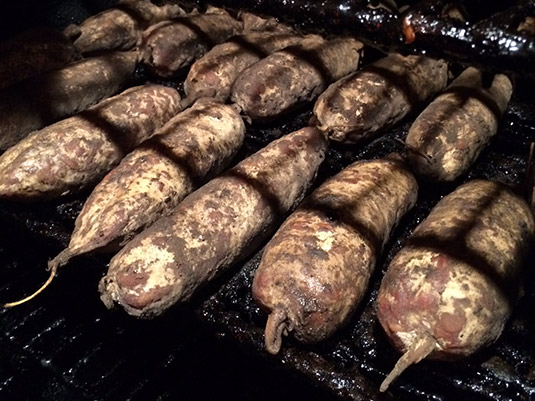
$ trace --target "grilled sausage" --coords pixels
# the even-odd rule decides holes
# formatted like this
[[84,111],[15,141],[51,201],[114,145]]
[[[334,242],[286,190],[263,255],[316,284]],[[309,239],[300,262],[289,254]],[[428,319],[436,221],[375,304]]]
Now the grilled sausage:
[[409,152],[408,160],[416,173],[430,180],[445,181],[452,181],[464,174],[475,161],[481,152],[497,132],[499,119],[504,112],[512,93],[512,84],[506,75],[497,74],[489,88],[483,87],[481,71],[473,67],[469,67],[459,75],[442,95],[438,97],[419,115],[410,128],[406,141]]
[[406,245],[393,259],[382,281],[377,300],[377,312],[380,323],[394,346],[404,354],[380,387],[384,392],[391,382],[410,365],[424,358],[451,359],[468,355],[495,341],[500,334],[520,293],[522,259],[533,236],[535,223],[532,212],[526,202],[511,192],[505,185],[483,180],[473,180],[463,185],[439,202],[425,221],[418,226]]
[[271,353],[279,353],[283,334],[290,332],[299,340],[306,343],[318,342],[330,336],[348,320],[366,292],[369,279],[379,255],[391,232],[405,213],[415,204],[417,196],[417,182],[410,172],[399,160],[384,159],[369,161],[359,161],[351,165],[319,187],[285,222],[265,248],[259,267],[255,275],[252,288],[254,299],[269,312],[265,335],[266,349]]
[[244,70],[236,79],[231,90],[231,101],[238,105],[245,114],[256,120],[268,120],[292,110],[304,103],[314,100],[320,93],[324,91],[328,84],[344,76],[357,69],[363,44],[352,38],[338,38],[331,40],[325,40],[315,35],[309,37],[301,43],[273,53],[267,57]]
[[181,200],[203,181],[220,172],[228,165],[243,143],[245,127],[241,118],[234,108],[210,99],[201,99],[191,108],[174,117],[151,138],[125,157],[95,188],[85,203],[83,208],[75,223],[75,228],[68,247],[49,263],[50,269],[64,264],[74,256],[97,250],[114,248],[123,244],[140,231],[176,206]]
[[51,198],[75,191],[94,183],[117,164],[124,155],[149,136],[178,112],[180,99],[176,90],[158,85],[146,85],[129,89],[77,115],[36,131],[8,150],[0,158],[0,198],[31,200]]
[[142,31],[146,29],[153,24],[185,13],[178,5],[163,5],[159,7],[146,0],[123,0],[113,7],[88,18],[79,25],[71,24],[63,31],[72,40],[75,47],[82,55],[104,50],[130,50],[139,43]]
[[179,75],[196,60],[206,53],[212,47],[241,32],[243,28],[243,23],[234,19],[226,11],[212,7],[204,14],[193,14],[179,17],[158,23],[148,28],[142,35],[142,43],[140,49],[143,61],[153,73],[162,78],[167,78]]
[[288,46],[298,43],[303,37],[290,30],[273,29],[269,31],[257,32],[235,37],[224,43],[217,45],[192,65],[184,84],[184,89],[187,96],[183,103],[191,103],[200,98],[206,96],[213,97],[224,101],[229,97],[231,87],[239,73],[269,54]]
[[132,76],[136,65],[137,56],[135,52],[124,53],[120,52],[113,52],[108,54],[93,58],[85,59],[58,70],[49,72],[40,76],[32,78],[12,87],[5,89],[0,95],[0,149],[5,149],[15,144],[29,133],[56,121],[81,111],[103,99],[108,97],[120,91]]
[[101,299],[109,307],[116,301],[132,316],[150,317],[160,314],[174,304],[189,299],[199,287],[212,279],[252,252],[257,243],[271,233],[278,218],[301,199],[313,180],[327,148],[327,140],[320,131],[310,126],[277,140],[220,176],[214,179],[184,199],[170,215],[160,219],[129,242],[112,260],[107,274],[100,283]]
[[395,124],[401,120],[419,105],[444,89],[446,85],[448,69],[446,63],[441,60],[435,60],[421,56],[402,56],[398,54],[392,54],[375,62],[352,74],[332,84],[324,93],[320,95],[314,107],[314,114],[319,128],[328,133],[330,139],[346,143],[358,143],[373,137],[379,132]]
[[4,42],[0,43],[0,90],[32,76],[55,69],[63,67],[76,58],[76,51],[69,39],[60,32],[52,28],[44,27],[40,27],[25,31]]

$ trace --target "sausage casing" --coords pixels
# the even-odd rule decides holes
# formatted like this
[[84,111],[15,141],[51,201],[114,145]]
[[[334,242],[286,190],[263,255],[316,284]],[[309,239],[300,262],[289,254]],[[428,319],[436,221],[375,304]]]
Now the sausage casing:
[[406,139],[409,151],[409,162],[416,173],[427,179],[441,181],[453,181],[467,171],[498,130],[499,119],[504,112],[512,93],[512,83],[504,74],[496,74],[489,88],[483,87],[482,74],[477,68],[469,67],[456,78],[443,94],[437,97],[416,119],[410,129]]
[[359,64],[360,54],[363,47],[362,43],[352,38],[338,38],[327,40],[315,35],[311,35],[298,44],[273,53],[244,70],[236,79],[231,90],[231,101],[238,105],[245,114],[255,120],[268,120],[290,111],[304,103],[312,101],[331,83],[357,69]]
[[448,68],[446,62],[421,56],[402,56],[398,54],[391,54],[334,83],[323,93],[319,97],[314,107],[314,114],[319,128],[328,133],[330,139],[346,143],[358,143],[376,136],[381,131],[397,123],[425,101],[445,88],[447,81]]
[[327,148],[327,140],[320,131],[311,127],[307,127],[278,139],[186,197],[169,216],[163,217],[130,241],[111,261],[108,273],[100,283],[101,299],[109,306],[117,301],[130,315],[148,317],[160,314],[174,304],[188,299],[201,286],[253,251],[257,243],[271,233],[278,218],[302,198],[313,180]]
[[143,61],[155,75],[165,78],[172,77],[180,74],[196,60],[202,56],[215,45],[223,42],[232,36],[241,32],[243,28],[243,23],[235,19],[223,10],[215,8],[209,8],[205,14],[194,14],[178,17],[171,20],[160,22],[148,28],[142,35],[142,43],[140,49]]
[[64,30],[65,34],[71,38],[76,49],[82,54],[88,54],[104,50],[130,50],[139,43],[142,31],[154,23],[172,18],[184,13],[178,5],[166,4],[158,7],[149,1],[129,0],[123,0],[113,7],[88,18],[79,25],[70,25]]
[[258,269],[255,274],[252,289],[255,300],[270,313],[266,329],[266,349],[272,353],[278,353],[281,343],[281,333],[289,332],[300,341],[310,343],[321,341],[331,335],[349,319],[367,290],[368,282],[378,257],[391,232],[401,218],[416,202],[418,186],[414,177],[400,160],[388,159],[355,162],[320,186],[285,222],[266,246]]
[[304,38],[293,31],[285,31],[275,30],[271,31],[256,32],[235,37],[224,43],[217,45],[192,65],[184,83],[184,88],[187,98],[191,102],[203,96],[214,97],[224,102],[229,96],[232,85],[239,73],[269,54],[275,51],[297,43]]
[[496,340],[500,334],[520,293],[523,258],[533,236],[535,223],[532,211],[524,200],[511,192],[505,185],[489,181],[473,180],[461,186],[438,203],[426,219],[415,230],[408,242],[391,262],[381,284],[377,299],[377,312],[379,320],[388,337],[397,349],[405,353],[381,387],[384,391],[391,381],[408,366],[426,357],[448,359],[468,355]]
[[171,210],[189,193],[207,179],[220,172],[229,164],[243,143],[245,128],[243,121],[234,108],[209,99],[201,99],[190,108],[171,119],[149,139],[125,157],[118,166],[111,170],[95,188],[85,203],[75,223],[75,227],[68,248],[49,264],[65,264],[72,256],[96,250],[111,250],[123,244],[144,228]]
[[137,52],[112,52],[98,57],[85,59],[60,69],[32,78],[12,87],[5,89],[0,95],[0,114],[2,118],[0,122],[0,149],[5,149],[15,144],[32,131],[40,129],[49,124],[83,110],[103,99],[115,94],[125,87],[128,81],[132,77],[137,61]]
[[24,200],[33,200],[51,198],[75,191],[94,183],[118,163],[124,155],[153,134],[154,130],[160,127],[178,112],[180,99],[177,90],[158,85],[145,85],[131,88],[79,114],[34,132],[0,156],[0,197]]

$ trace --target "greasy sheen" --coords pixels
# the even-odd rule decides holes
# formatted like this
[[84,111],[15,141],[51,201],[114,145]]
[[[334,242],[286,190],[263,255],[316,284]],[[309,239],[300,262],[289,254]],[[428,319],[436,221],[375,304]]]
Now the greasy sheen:
[[[287,219],[266,247],[254,279],[252,289],[255,300],[270,313],[283,313],[285,329],[302,342],[312,343],[320,341],[331,335],[347,321],[358,305],[367,289],[369,279],[379,255],[391,232],[401,218],[416,202],[418,187],[415,179],[403,163],[396,159],[382,159],[370,161],[358,161],[324,183]],[[272,343],[280,345],[280,338],[276,341],[268,341],[274,336],[266,327],[266,348],[273,353],[279,352],[278,347],[271,347]]]
[[444,93],[438,97],[419,115],[410,128],[406,141],[409,151],[409,162],[416,173],[430,180],[447,181],[453,181],[468,170],[491,139],[497,133],[499,120],[506,108],[512,93],[512,84],[506,75],[496,74],[489,88],[484,88],[482,80],[482,72],[470,66],[456,78]]
[[330,139],[346,143],[357,143],[374,137],[381,131],[397,123],[423,103],[446,87],[448,70],[446,62],[421,56],[402,56],[398,54],[392,54],[375,62],[329,86],[327,90],[320,95],[314,107],[314,113],[319,128],[328,133]]
[[111,261],[108,273],[101,281],[100,289],[103,302],[110,307],[116,302],[130,314],[136,316],[149,317],[160,314],[176,303],[188,300],[197,289],[253,251],[257,243],[270,234],[276,221],[304,196],[305,191],[309,188],[324,157],[327,146],[327,140],[320,131],[311,127],[307,127],[278,139],[222,175],[214,179],[184,199],[170,215],[160,219],[129,242]]
[[131,88],[77,115],[54,124],[31,134],[16,145],[8,149],[0,158],[0,198],[7,198],[29,200],[52,198],[78,190],[98,181],[104,174],[117,165],[124,155],[150,136],[178,112],[180,99],[175,89],[150,84]]

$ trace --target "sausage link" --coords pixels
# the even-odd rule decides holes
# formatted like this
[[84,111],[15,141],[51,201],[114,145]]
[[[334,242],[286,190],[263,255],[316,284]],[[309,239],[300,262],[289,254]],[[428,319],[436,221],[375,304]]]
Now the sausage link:
[[146,85],[131,88],[116,96],[108,99],[77,115],[36,131],[8,150],[0,158],[0,197],[24,200],[36,200],[56,197],[82,188],[94,183],[118,163],[124,155],[150,136],[154,130],[160,127],[178,112],[180,98],[176,90],[158,85]]
[[178,5],[169,4],[157,6],[148,1],[130,0],[123,0],[113,7],[88,18],[79,25],[71,24],[63,32],[72,39],[76,49],[82,54],[89,54],[104,50],[130,50],[139,43],[142,31],[155,23],[175,17],[185,13]]
[[483,180],[473,180],[463,185],[440,201],[425,220],[416,229],[406,245],[393,259],[382,281],[377,300],[377,312],[379,320],[388,337],[396,348],[405,353],[381,386],[382,392],[408,366],[426,357],[441,359],[450,359],[469,355],[496,340],[500,334],[521,291],[521,267],[526,251],[533,238],[535,222],[532,212],[525,201],[511,192],[505,185]]
[[257,244],[271,233],[279,217],[301,200],[314,178],[327,149],[327,140],[320,131],[308,126],[273,142],[222,175],[214,179],[184,199],[170,215],[160,219],[129,242],[112,260],[107,274],[100,283],[101,298],[108,307],[117,301],[130,315],[148,317],[160,314],[176,303],[188,300],[198,288],[212,279],[252,252]]
[[25,31],[0,44],[0,90],[32,76],[48,71],[63,67],[73,60],[77,57],[76,51],[70,40],[59,31],[55,29],[47,27],[40,27]]
[[330,139],[347,143],[358,143],[376,136],[379,132],[397,123],[424,102],[444,89],[447,83],[448,65],[443,61],[420,56],[402,56],[398,54],[392,54],[375,62],[352,74],[332,84],[318,99],[314,107],[314,114],[319,128],[328,133]]
[[64,265],[73,256],[97,250],[108,250],[117,248],[161,216],[170,212],[183,198],[204,181],[223,170],[231,161],[243,143],[245,130],[244,123],[234,108],[209,99],[202,99],[191,108],[174,117],[151,138],[125,157],[118,166],[108,173],[95,188],[85,203],[75,223],[75,228],[68,247],[49,263],[49,267]]
[[302,41],[303,37],[291,31],[281,32],[280,29],[274,31],[254,32],[247,35],[237,36],[226,42],[216,46],[193,64],[184,83],[184,89],[187,96],[186,101],[191,102],[205,96],[214,97],[224,102],[229,96],[231,87],[240,72],[273,52]]
[[416,173],[427,179],[441,181],[453,181],[468,170],[491,139],[497,133],[499,120],[507,107],[508,102],[512,94],[512,85],[509,79],[504,74],[496,74],[489,88],[484,88],[481,71],[470,66],[456,78],[444,93],[438,97],[419,115],[410,128],[406,141],[409,151],[409,162]]
[[99,57],[85,59],[58,70],[27,80],[19,84],[4,90],[0,95],[0,145],[0,149],[6,149],[19,141],[29,133],[42,128],[49,124],[81,111],[103,99],[115,94],[125,87],[128,81],[132,77],[137,61],[137,53],[133,52],[124,53],[120,52],[113,52]]
[[244,70],[236,79],[231,90],[231,101],[238,105],[244,113],[253,119],[262,121],[271,119],[286,113],[307,102],[313,101],[329,84],[357,69],[363,44],[352,38],[338,38],[330,40],[325,40],[319,36],[313,35],[297,45],[275,52]]
[[418,187],[415,179],[408,169],[398,159],[359,161],[351,165],[319,187],[284,223],[266,247],[254,279],[252,288],[254,299],[270,313],[265,335],[266,349],[273,354],[278,352],[282,341],[281,334],[290,332],[299,340],[306,343],[315,343],[328,337],[347,322],[366,292],[369,279],[384,245],[401,218],[416,202]]
[[195,14],[179,17],[158,23],[148,28],[142,35],[142,44],[140,48],[143,61],[153,73],[160,77],[167,78],[179,75],[196,60],[203,56],[206,52],[214,46],[241,32],[243,28],[243,23],[234,19],[226,12],[220,9],[211,8],[204,14]]

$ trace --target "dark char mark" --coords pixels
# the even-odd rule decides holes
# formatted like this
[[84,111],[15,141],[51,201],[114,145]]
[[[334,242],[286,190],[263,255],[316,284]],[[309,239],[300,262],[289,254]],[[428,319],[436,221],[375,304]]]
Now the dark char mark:
[[[440,253],[448,257],[459,260],[467,264],[480,271],[489,278],[506,297],[511,307],[518,298],[518,277],[514,274],[506,274],[502,277],[496,272],[495,267],[489,264],[483,256],[472,251],[465,245],[465,240],[469,233],[478,223],[478,218],[484,210],[490,207],[505,189],[504,187],[500,187],[485,195],[475,204],[466,203],[465,208],[471,209],[470,218],[463,221],[458,218],[456,227],[453,230],[455,235],[445,239],[432,235],[424,235],[417,233],[407,240],[407,246],[429,249]],[[517,248],[515,258],[518,260],[523,254],[524,248]],[[444,232],[440,233],[445,236]]]

